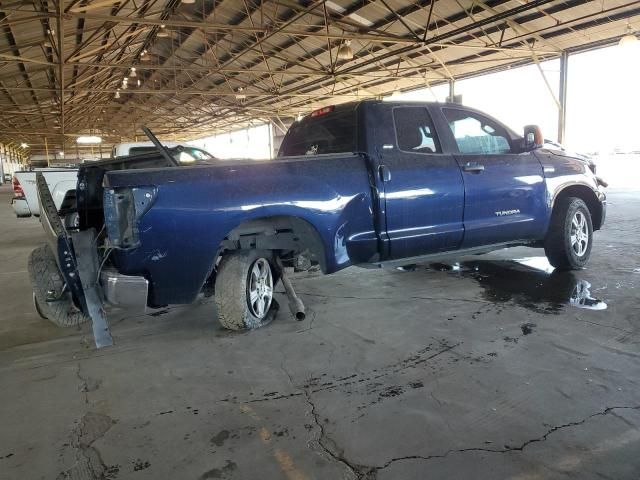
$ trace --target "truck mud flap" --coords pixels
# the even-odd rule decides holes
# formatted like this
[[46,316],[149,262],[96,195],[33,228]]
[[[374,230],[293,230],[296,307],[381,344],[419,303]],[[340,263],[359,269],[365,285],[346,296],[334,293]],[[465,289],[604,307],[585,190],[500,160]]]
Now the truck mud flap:
[[68,289],[72,292],[84,313],[91,317],[95,342],[98,348],[110,346],[113,342],[102,306],[102,298],[98,278],[98,259],[95,241],[95,231],[92,229],[76,233],[69,236],[59,216],[44,176],[39,171],[36,175],[37,190],[41,208],[41,215],[40,220],[45,232],[46,238],[55,256],[56,263]]

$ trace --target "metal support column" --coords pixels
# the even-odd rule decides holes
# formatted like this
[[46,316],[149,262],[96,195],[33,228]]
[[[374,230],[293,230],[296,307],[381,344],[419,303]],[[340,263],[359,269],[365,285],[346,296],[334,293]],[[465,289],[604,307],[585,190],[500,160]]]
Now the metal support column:
[[[0,152],[0,185],[4,184],[4,176],[5,172],[4,165],[4,158],[1,151]],[[0,146],[4,148],[3,145],[0,145]]]
[[559,91],[558,122],[558,128],[557,139],[560,144],[564,144],[565,138],[566,116],[567,94],[568,63],[569,54],[564,50],[560,57],[560,68]]
[[449,90],[448,101],[452,103],[455,102],[455,79],[451,78],[449,81]]

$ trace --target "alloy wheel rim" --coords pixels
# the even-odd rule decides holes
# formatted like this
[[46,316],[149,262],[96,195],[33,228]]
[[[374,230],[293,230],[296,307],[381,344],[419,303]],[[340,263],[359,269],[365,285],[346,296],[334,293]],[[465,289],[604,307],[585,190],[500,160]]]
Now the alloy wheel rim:
[[586,218],[583,212],[577,211],[572,218],[570,239],[572,248],[575,254],[579,257],[585,256],[589,243],[589,232]]
[[248,306],[252,314],[259,319],[263,319],[267,314],[273,298],[273,278],[269,262],[263,258],[259,258],[254,263],[248,278],[247,293],[247,300]]

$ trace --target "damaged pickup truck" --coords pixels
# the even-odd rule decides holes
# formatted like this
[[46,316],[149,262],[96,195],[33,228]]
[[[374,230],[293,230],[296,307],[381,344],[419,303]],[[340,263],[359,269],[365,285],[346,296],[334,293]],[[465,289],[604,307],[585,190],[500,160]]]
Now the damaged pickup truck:
[[111,344],[104,305],[147,307],[192,303],[203,290],[213,290],[219,322],[232,330],[260,327],[275,313],[274,286],[281,277],[292,302],[297,300],[286,275],[285,266],[303,270],[317,264],[327,275],[352,265],[370,266],[403,265],[424,258],[463,256],[519,245],[543,247],[551,264],[560,269],[583,269],[590,255],[594,232],[603,226],[606,209],[605,193],[592,165],[563,151],[545,148],[538,127],[526,127],[522,136],[480,111],[453,104],[384,102],[372,100],[319,109],[292,125],[284,139],[277,159],[261,161],[238,160],[180,166],[148,131],[159,153],[85,165],[79,169],[77,191],[78,228],[66,230],[52,204],[46,182],[38,180],[43,225],[50,242],[32,253],[29,266],[38,310],[59,324],[70,325],[91,318],[98,347]]

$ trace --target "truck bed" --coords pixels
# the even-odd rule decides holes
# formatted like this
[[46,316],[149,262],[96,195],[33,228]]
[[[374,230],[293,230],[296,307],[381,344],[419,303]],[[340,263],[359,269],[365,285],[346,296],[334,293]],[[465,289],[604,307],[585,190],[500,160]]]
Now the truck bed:
[[[138,222],[139,248],[114,251],[113,261],[120,272],[129,275],[144,275],[151,280],[150,291],[151,299],[159,304],[192,302],[213,270],[219,246],[228,234],[242,223],[262,218],[293,216],[308,222],[318,233],[325,247],[324,270],[329,273],[354,263],[369,261],[377,254],[377,237],[373,222],[373,206],[370,173],[366,157],[353,153],[282,158],[263,161],[222,161],[217,165],[113,171],[107,172],[105,178],[105,199],[123,189],[149,186],[153,191],[153,204]],[[109,207],[105,206],[105,218],[110,216]],[[111,238],[113,231],[106,225]]]

